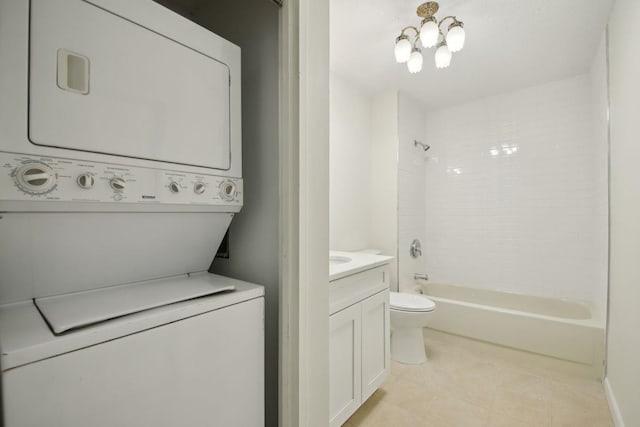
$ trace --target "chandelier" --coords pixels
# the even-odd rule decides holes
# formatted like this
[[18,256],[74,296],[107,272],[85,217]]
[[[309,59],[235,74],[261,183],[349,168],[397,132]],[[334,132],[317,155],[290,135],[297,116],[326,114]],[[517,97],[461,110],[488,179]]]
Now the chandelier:
[[[417,46],[418,40],[425,49],[437,46],[435,54],[435,64],[437,68],[445,68],[450,65],[452,53],[460,51],[464,47],[465,35],[463,23],[454,16],[447,16],[439,21],[434,15],[439,10],[439,4],[435,2],[426,2],[418,7],[416,13],[422,20],[419,28],[412,26],[408,26],[402,29],[400,36],[396,38],[396,42],[394,51],[396,62],[401,63],[406,63],[410,73],[416,73],[422,70],[423,59],[421,51]],[[412,43],[409,36],[404,33],[410,30],[415,32]],[[450,21],[445,34],[442,29],[443,24],[448,20]]]

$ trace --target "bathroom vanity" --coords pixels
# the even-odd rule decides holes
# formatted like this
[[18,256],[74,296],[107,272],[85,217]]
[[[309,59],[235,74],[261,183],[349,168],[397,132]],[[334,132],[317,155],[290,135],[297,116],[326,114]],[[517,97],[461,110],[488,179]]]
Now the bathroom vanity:
[[337,252],[331,251],[330,256],[329,297],[330,305],[330,427],[341,426],[382,384],[390,372],[390,340],[389,305],[390,263],[393,257],[357,252]]

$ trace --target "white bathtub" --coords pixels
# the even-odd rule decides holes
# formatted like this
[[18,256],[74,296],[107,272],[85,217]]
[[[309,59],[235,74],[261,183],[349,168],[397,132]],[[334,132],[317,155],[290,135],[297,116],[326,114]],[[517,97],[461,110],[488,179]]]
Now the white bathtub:
[[603,322],[594,320],[590,306],[579,302],[531,296],[452,285],[418,281],[416,291],[425,294],[436,303],[436,312],[428,327],[441,331],[553,357],[591,366],[597,372],[601,372],[603,367],[605,334]]

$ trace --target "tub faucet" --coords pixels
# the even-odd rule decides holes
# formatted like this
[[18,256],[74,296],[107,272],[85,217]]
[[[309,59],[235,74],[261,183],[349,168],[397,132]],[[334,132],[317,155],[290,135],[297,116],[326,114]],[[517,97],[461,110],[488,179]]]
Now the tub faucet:
[[414,275],[414,279],[417,280],[421,279],[422,280],[428,280],[428,275],[426,274],[415,273]]

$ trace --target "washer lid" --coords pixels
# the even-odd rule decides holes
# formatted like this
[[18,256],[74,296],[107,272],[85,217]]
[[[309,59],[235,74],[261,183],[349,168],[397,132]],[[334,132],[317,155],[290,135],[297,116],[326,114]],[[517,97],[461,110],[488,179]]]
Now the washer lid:
[[[38,310],[31,299],[15,303],[0,305],[0,368],[3,372],[18,367],[125,337],[189,318],[249,301],[259,299],[263,305],[264,287],[226,277],[203,272],[188,278],[173,279],[184,283],[185,280],[211,283],[211,286],[234,287],[236,291],[219,293],[215,295],[171,304],[113,319],[93,325],[73,330],[60,335],[55,335]],[[160,279],[156,282],[165,282],[172,279]]]
[[233,291],[235,287],[227,283],[216,283],[208,280],[208,276],[198,276],[194,277],[184,276],[134,283],[118,286],[49,297],[35,298],[34,302],[53,331],[57,334],[73,329],[138,312],[225,291]]
[[420,312],[431,311],[435,309],[435,304],[433,301],[422,295],[407,293],[390,292],[390,306],[392,309],[404,311],[413,311]]

